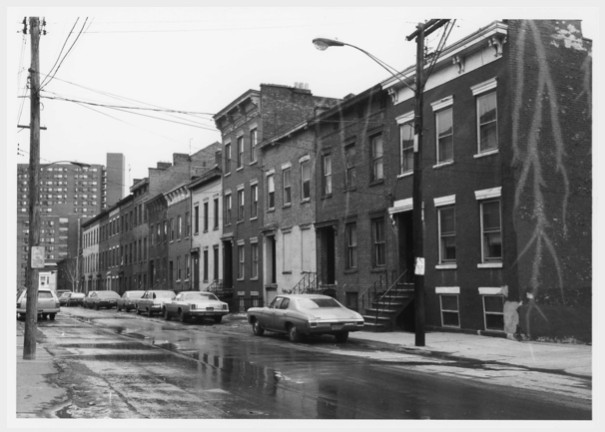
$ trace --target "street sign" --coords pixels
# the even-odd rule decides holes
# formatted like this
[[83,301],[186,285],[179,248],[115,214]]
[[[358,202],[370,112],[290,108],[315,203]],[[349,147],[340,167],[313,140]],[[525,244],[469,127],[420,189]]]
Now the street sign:
[[415,274],[421,276],[423,276],[425,273],[425,259],[420,257],[419,257],[417,258],[416,259],[415,270]]
[[45,250],[44,246],[32,246],[31,251],[31,268],[44,268],[45,266],[45,261],[44,257],[45,255]]

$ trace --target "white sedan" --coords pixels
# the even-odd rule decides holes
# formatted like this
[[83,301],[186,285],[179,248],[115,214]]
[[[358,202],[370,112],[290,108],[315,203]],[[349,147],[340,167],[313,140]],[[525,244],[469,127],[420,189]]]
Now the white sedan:
[[164,304],[162,309],[164,318],[168,320],[172,317],[178,317],[181,322],[185,322],[189,319],[200,318],[198,319],[209,318],[213,319],[215,323],[220,323],[223,316],[229,313],[229,309],[228,304],[219,300],[215,294],[209,292],[193,291],[181,292],[171,301]]

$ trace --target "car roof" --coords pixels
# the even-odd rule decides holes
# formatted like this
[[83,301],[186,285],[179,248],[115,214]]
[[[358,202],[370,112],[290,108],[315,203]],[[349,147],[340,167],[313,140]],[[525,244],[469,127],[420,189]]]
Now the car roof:
[[285,297],[293,299],[304,298],[308,299],[319,298],[332,298],[333,300],[333,297],[321,294],[280,294],[276,297]]

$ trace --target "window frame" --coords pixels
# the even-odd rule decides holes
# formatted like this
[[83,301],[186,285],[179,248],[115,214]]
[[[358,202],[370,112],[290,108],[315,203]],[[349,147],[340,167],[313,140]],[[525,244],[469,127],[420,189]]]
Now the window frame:
[[[435,120],[436,155],[436,164],[439,165],[451,163],[454,161],[454,139],[453,105],[452,107],[451,105],[434,112]],[[448,115],[451,125],[451,130],[449,133],[445,134],[440,131],[440,119],[442,119],[445,114],[450,114]],[[442,154],[442,142],[446,143],[450,149],[451,154],[451,158],[445,159]]]
[[331,153],[322,154],[321,160],[322,166],[322,197],[330,197],[332,194],[332,162]]
[[[480,155],[495,152],[499,150],[498,135],[498,117],[497,92],[494,90],[476,95],[476,106],[477,140],[477,154]],[[492,95],[494,99],[494,118],[481,124],[481,102]],[[483,148],[482,143],[482,131],[484,127],[490,128],[493,124],[495,127],[495,146]]]
[[357,221],[350,221],[345,224],[345,248],[346,252],[345,261],[345,270],[353,270],[357,269],[358,265],[358,252],[357,229]]
[[292,201],[292,192],[291,177],[292,171],[290,166],[282,168],[282,184],[283,206],[285,207],[291,205]]
[[[386,265],[386,246],[385,223],[385,217],[383,216],[371,218],[371,226],[372,264],[372,269],[384,268]],[[382,261],[379,260],[380,256],[382,257]]]
[[303,202],[310,201],[311,197],[311,178],[312,180],[310,158],[305,159],[300,161],[301,187],[301,201]]
[[[461,328],[460,311],[460,304],[459,293],[438,293],[439,298],[439,302],[441,322],[441,327],[457,328]],[[443,300],[444,297],[450,297],[455,298],[456,302],[456,309],[444,309]],[[445,315],[447,314],[456,316],[457,325],[447,324],[446,323]]]
[[[484,199],[479,201],[480,209],[481,251],[481,263],[485,264],[498,263],[503,263],[503,241],[502,218],[502,205],[500,197]],[[499,225],[497,230],[491,229],[486,231],[484,218],[485,210],[485,206],[489,204],[493,204],[498,203],[498,219]],[[500,253],[499,257],[487,257],[487,253],[486,249],[489,249],[486,244],[486,236],[492,236],[495,234],[499,234],[500,240]]]
[[[384,151],[385,147],[384,142],[384,137],[382,132],[374,133],[369,136],[370,160],[370,184],[374,183],[384,181],[385,177],[385,173],[384,171],[385,167],[384,162]],[[381,152],[378,156],[377,151],[377,143],[381,143]]]
[[267,187],[267,207],[268,211],[275,210],[275,204],[276,206],[275,199],[275,178],[274,171],[266,175]]
[[[457,262],[456,237],[456,213],[454,204],[450,204],[437,207],[438,237],[438,248],[439,258],[438,260],[439,264],[454,264]],[[452,232],[444,233],[443,228],[443,218],[444,212],[448,212],[450,211],[453,213],[452,218],[454,227]],[[454,242],[454,258],[445,258],[445,251],[444,238],[449,239],[453,238]]]
[[[415,139],[414,122],[413,118],[411,119],[399,124],[399,148],[400,152],[399,163],[399,174],[400,176],[408,174],[413,173],[414,165],[414,143]],[[403,128],[407,128],[409,127],[411,131],[411,140],[404,141],[403,136]],[[406,161],[410,160],[408,153],[411,153],[411,162],[406,169]],[[404,147],[404,143],[411,142],[411,144]]]

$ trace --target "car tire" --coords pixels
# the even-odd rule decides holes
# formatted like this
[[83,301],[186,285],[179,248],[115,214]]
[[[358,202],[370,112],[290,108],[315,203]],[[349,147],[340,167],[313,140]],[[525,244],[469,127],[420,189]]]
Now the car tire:
[[349,333],[348,331],[343,331],[345,332],[340,332],[335,334],[336,341],[340,343],[344,343],[348,341]]
[[18,320],[24,321],[26,316],[24,313],[19,313],[18,316]]
[[48,317],[51,321],[54,320],[55,320],[55,313],[50,313],[48,316]]
[[136,310],[137,315],[140,315],[141,313],[141,311],[137,305]]
[[296,326],[292,325],[288,328],[288,336],[290,341],[293,342],[299,342],[301,338]]
[[167,308],[163,308],[163,316],[166,321],[169,321],[170,320],[170,316],[168,311]]
[[214,319],[214,323],[216,324],[220,324],[222,320],[222,316],[218,315],[220,316],[215,316]]
[[185,323],[187,321],[187,317],[186,316],[182,310],[179,310],[178,312],[179,320],[180,322]]
[[94,309],[98,311],[99,310],[99,306],[97,303],[94,307]]
[[152,317],[153,315],[153,313],[151,307],[147,309],[147,313],[148,317]]
[[252,324],[252,330],[254,335],[259,336],[263,336],[265,330],[257,319]]

